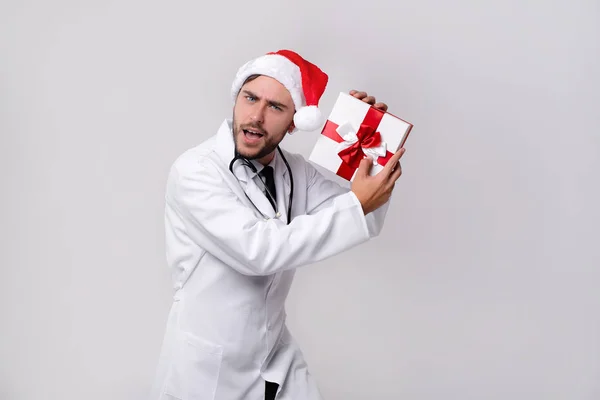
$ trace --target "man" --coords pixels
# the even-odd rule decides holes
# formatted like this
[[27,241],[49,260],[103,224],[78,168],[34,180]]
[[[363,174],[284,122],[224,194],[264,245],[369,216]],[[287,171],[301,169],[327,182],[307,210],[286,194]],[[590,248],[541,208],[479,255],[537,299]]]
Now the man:
[[[327,74],[292,51],[284,50],[259,57],[240,68],[233,83],[232,94],[235,100],[232,120],[225,120],[214,137],[182,154],[173,164],[167,183],[165,212],[167,257],[175,288],[174,302],[169,316],[152,399],[211,400],[263,399],[316,400],[321,397],[300,350],[286,326],[285,302],[296,268],[325,259],[362,243],[379,234],[395,182],[401,175],[399,160],[404,150],[397,151],[380,174],[369,176],[370,159],[363,160],[349,190],[325,178],[299,155],[281,150],[278,146],[286,134],[297,130],[316,129],[323,120],[317,105],[327,83]],[[352,95],[383,110],[388,106],[363,92],[351,91]]]

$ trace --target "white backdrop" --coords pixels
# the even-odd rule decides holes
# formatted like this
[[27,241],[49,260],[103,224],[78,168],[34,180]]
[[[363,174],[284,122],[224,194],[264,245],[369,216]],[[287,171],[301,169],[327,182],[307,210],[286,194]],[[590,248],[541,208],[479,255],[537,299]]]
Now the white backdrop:
[[[591,1],[339,1],[267,2],[220,1],[204,7],[200,2],[123,0],[119,1],[3,0],[0,4],[1,259],[0,282],[0,400],[121,400],[144,399],[153,376],[171,296],[163,242],[164,185],[168,169],[177,155],[215,133],[221,119],[230,116],[229,86],[238,67],[249,58],[280,48],[295,49],[329,73],[331,82],[321,104],[327,114],[339,92],[355,88],[368,91],[416,126],[407,143],[401,179],[381,237],[348,253],[300,270],[288,302],[289,322],[327,399],[457,399],[600,400],[600,263],[599,236],[600,172],[600,2]],[[308,156],[319,132],[287,137],[284,147]]]

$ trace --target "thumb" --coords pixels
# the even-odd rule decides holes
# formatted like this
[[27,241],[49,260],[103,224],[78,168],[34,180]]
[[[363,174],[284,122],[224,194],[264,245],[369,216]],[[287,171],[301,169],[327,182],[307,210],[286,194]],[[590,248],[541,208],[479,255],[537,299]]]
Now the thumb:
[[370,157],[366,157],[361,160],[357,173],[364,177],[368,176],[372,165],[372,160]]

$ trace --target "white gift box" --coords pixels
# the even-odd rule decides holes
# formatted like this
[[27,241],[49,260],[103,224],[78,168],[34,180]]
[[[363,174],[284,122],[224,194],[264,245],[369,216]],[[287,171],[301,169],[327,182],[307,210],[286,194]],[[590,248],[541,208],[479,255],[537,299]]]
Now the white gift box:
[[309,160],[335,173],[348,181],[353,181],[359,163],[362,158],[370,156],[373,160],[372,175],[379,173],[392,155],[403,146],[411,130],[413,125],[391,114],[377,109],[347,93],[341,92],[311,153]]

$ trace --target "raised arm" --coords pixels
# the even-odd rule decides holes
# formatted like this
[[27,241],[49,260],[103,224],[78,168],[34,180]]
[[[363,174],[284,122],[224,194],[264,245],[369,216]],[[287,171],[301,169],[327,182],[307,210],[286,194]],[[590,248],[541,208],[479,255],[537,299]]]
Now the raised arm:
[[266,275],[316,262],[332,256],[368,240],[370,236],[365,216],[361,205],[354,193],[348,192],[333,198],[328,206],[311,215],[296,216],[289,225],[277,219],[265,220],[256,216],[254,212],[244,204],[223,180],[216,165],[210,159],[203,159],[194,170],[183,174],[174,167],[171,172],[167,189],[167,210],[179,216],[190,239],[210,253],[243,274],[250,275]]

